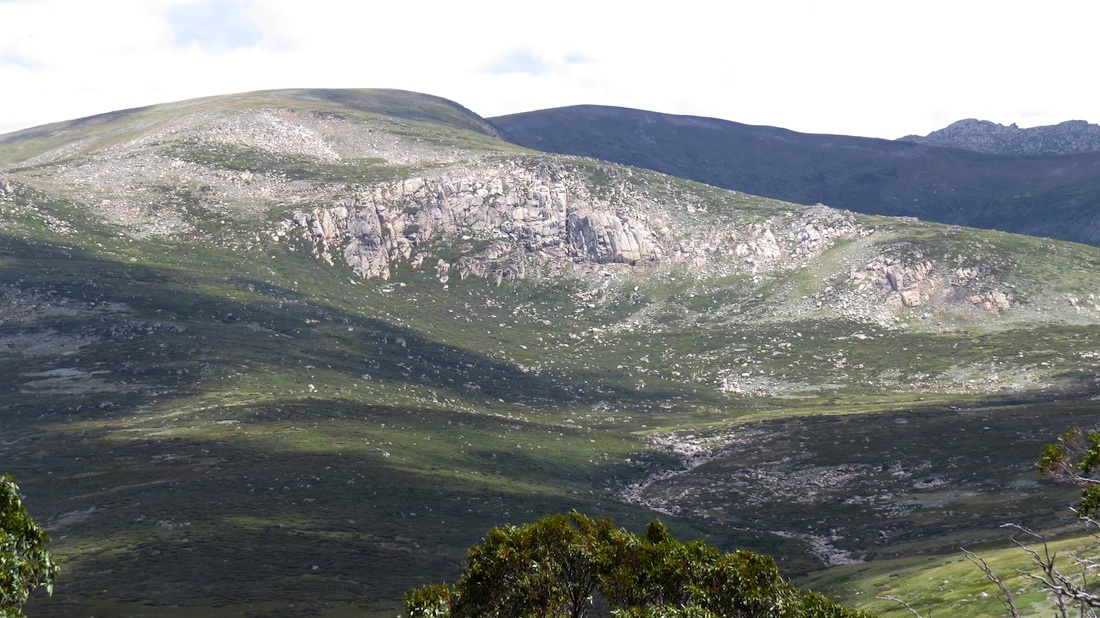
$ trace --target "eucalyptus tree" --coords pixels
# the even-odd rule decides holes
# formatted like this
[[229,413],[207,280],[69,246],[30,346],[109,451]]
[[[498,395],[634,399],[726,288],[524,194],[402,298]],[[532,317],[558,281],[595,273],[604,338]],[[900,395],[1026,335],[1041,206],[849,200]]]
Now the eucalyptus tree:
[[30,517],[23,505],[14,479],[10,474],[0,475],[0,617],[23,617],[22,608],[32,591],[45,586],[47,593],[52,594],[54,582],[60,570],[46,546],[50,538],[35,519]]
[[410,590],[405,597],[406,615],[412,618],[586,618],[596,608],[627,618],[870,618],[870,614],[841,607],[819,594],[801,592],[781,577],[773,559],[741,549],[727,554],[700,541],[678,542],[661,522],[651,522],[641,536],[614,527],[610,518],[590,518],[574,511],[566,515],[550,515],[524,526],[502,526],[491,529],[482,542],[468,549],[466,570],[455,584],[434,584]]

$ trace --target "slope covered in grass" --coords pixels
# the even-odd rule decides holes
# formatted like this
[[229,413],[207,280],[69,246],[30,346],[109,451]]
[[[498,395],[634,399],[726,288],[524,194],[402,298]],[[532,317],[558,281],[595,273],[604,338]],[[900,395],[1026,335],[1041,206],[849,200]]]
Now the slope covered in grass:
[[855,560],[879,561],[946,551],[960,542],[1000,542],[998,521],[1043,522],[1068,495],[1029,472],[1037,447],[1073,424],[1089,424],[1099,376],[1097,250],[1087,246],[783,203],[606,162],[529,152],[498,140],[473,114],[434,98],[384,91],[291,91],[258,93],[164,105],[24,131],[0,138],[0,440],[0,455],[27,495],[26,507],[50,529],[64,571],[53,598],[33,600],[34,615],[184,615],[393,614],[405,589],[459,574],[464,550],[492,526],[574,509],[636,529],[660,516],[679,537],[773,554],[788,577]]

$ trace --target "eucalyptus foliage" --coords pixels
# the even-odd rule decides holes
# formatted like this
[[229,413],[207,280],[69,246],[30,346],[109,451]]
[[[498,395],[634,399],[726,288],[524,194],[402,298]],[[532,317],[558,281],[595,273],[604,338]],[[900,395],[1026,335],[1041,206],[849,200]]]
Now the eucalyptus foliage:
[[490,529],[483,542],[468,549],[466,570],[455,585],[434,584],[408,591],[405,598],[406,615],[412,618],[585,618],[597,607],[623,618],[754,618],[868,618],[870,614],[841,607],[817,593],[803,593],[782,579],[772,558],[742,550],[726,554],[700,541],[681,543],[658,521],[651,522],[642,536],[613,527],[611,518],[590,518],[574,511],[566,515],[550,515],[524,526],[503,526]]
[[1094,478],[1100,474],[1100,432],[1094,430],[1085,432],[1075,427],[1058,437],[1057,442],[1045,445],[1037,465],[1042,472],[1053,479],[1074,484],[1084,487],[1077,509],[1078,515],[1083,518],[1094,518],[1100,513],[1100,479]]
[[10,474],[0,475],[0,617],[23,617],[21,609],[26,602],[31,591],[43,585],[51,595],[54,582],[60,570],[46,547],[49,537],[39,524],[27,514],[18,493],[18,487]]

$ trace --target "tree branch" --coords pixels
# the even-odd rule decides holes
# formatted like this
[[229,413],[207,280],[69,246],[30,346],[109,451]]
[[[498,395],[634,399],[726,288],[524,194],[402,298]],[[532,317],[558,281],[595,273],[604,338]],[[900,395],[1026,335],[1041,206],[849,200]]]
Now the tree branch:
[[1010,613],[1013,618],[1022,618],[1014,603],[1011,593],[1002,581],[992,570],[988,565],[985,560],[976,554],[964,548],[960,548],[964,555],[984,573],[987,579],[996,585],[1000,591],[998,599]]
[[898,598],[887,595],[875,597],[882,600],[890,600],[903,606],[917,618],[932,618],[930,610],[927,616],[923,616],[906,602]]

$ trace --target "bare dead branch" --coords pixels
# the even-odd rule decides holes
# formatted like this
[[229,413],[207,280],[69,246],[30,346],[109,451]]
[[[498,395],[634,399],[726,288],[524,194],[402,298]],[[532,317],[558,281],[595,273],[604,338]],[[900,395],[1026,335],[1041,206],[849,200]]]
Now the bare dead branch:
[[[1014,528],[1039,541],[1042,551],[1036,551],[1015,538],[1011,538],[1013,543],[1032,558],[1038,572],[1026,571],[1018,571],[1023,577],[1037,582],[1045,589],[1054,595],[1054,602],[1062,618],[1068,618],[1067,599],[1077,604],[1081,611],[1082,616],[1086,616],[1086,609],[1100,609],[1100,596],[1089,592],[1086,587],[1087,581],[1085,575],[1088,569],[1097,568],[1097,564],[1093,561],[1083,560],[1071,553],[1078,565],[1082,567],[1080,584],[1058,570],[1056,563],[1058,553],[1051,551],[1045,537],[1017,524],[1007,524],[1001,527]],[[1088,611],[1087,615],[1095,617],[1096,611]]]
[[1021,618],[1021,615],[1014,603],[1011,593],[999,577],[992,570],[988,565],[985,560],[976,554],[964,548],[960,548],[964,555],[983,572],[988,580],[996,585],[1000,592],[997,597],[1002,604],[1009,612],[1012,618]]
[[903,606],[917,618],[931,618],[931,612],[923,616],[906,602],[893,596],[884,595],[875,597],[882,600],[890,600]]

